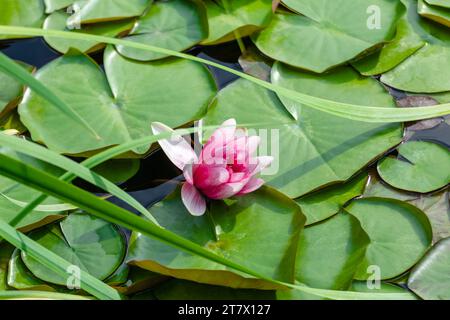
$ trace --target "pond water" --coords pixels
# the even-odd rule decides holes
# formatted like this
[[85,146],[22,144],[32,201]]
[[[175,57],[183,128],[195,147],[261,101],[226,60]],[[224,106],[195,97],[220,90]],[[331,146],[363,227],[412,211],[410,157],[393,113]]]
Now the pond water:
[[[160,200],[172,191],[176,184],[177,180],[181,178],[178,169],[174,167],[161,151],[156,151],[141,161],[141,167],[138,174],[121,186],[145,206],[148,206]],[[19,60],[39,68],[60,56],[60,54],[51,49],[41,38],[0,41],[0,50],[7,55],[15,60]],[[223,45],[204,47],[195,47],[188,52],[199,57],[221,63],[234,69],[241,70],[238,60],[241,53],[237,42],[231,42]],[[446,146],[450,148],[450,127],[447,122],[443,121],[436,127],[430,129],[415,132],[410,140],[424,140],[436,142]],[[234,81],[237,77],[226,72],[215,68],[209,67],[215,78],[219,88],[222,88]],[[101,51],[90,56],[102,66],[102,59],[103,53]],[[396,98],[400,98],[406,96],[403,92],[392,90],[391,94]],[[81,181],[75,181],[76,184],[92,191],[89,186]],[[128,206],[115,199],[110,200],[131,210]],[[249,45],[248,40],[245,44]]]

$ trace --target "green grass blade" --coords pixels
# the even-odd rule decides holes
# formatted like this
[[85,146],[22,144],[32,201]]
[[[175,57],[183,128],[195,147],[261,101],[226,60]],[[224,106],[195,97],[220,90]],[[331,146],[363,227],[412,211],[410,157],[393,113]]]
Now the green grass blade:
[[16,151],[52,164],[74,174],[124,201],[137,210],[149,219],[156,223],[156,221],[147,209],[140,204],[137,200],[132,197],[127,193],[111,182],[80,164],[72,160],[46,148],[36,144],[14,136],[5,135],[0,133],[0,145],[8,147]]
[[91,300],[90,298],[82,296],[77,295],[67,294],[53,292],[39,291],[35,291],[9,290],[7,291],[0,291],[0,300]]
[[27,86],[33,90],[51,103],[61,111],[69,117],[79,122],[87,129],[93,134],[96,139],[100,139],[99,135],[96,132],[82,117],[60,99],[52,92],[30,74],[22,67],[16,62],[11,59],[4,54],[0,52],[0,70]]
[[[53,205],[39,205],[34,208],[36,211],[43,212],[54,212],[69,211],[77,209],[78,208],[74,206],[69,204],[55,204]],[[3,197],[12,203],[19,207],[23,208],[27,207],[28,203],[20,201],[16,199],[10,197],[0,192],[0,196]]]
[[0,34],[13,35],[36,36],[41,36],[75,40],[88,40],[96,42],[125,46],[148,51],[155,52],[178,57],[201,63],[218,68],[250,81],[283,96],[309,107],[341,117],[358,121],[378,123],[401,122],[406,122],[438,117],[450,114],[450,103],[427,107],[401,108],[391,108],[364,106],[341,103],[304,94],[278,86],[244,73],[211,61],[186,54],[162,48],[125,40],[114,38],[73,32],[9,26],[0,26]]
[[[39,244],[18,231],[2,220],[0,218],[0,236],[17,248],[25,252],[39,262],[58,274],[63,277],[71,276],[67,271],[72,264]],[[107,300],[120,300],[121,298],[120,294],[114,289],[105,284],[101,281],[93,277],[86,272],[81,270],[80,275],[80,284],[82,289],[100,299]]]
[[242,272],[254,277],[258,278],[318,296],[333,299],[409,299],[411,295],[401,293],[397,294],[367,293],[347,293],[340,291],[318,289],[284,283],[267,277],[218,255],[174,233],[159,227],[147,220],[143,219],[124,209],[104,200],[98,198],[90,193],[58,179],[46,173],[36,169],[24,163],[0,154],[0,174],[5,176],[18,182],[74,205],[99,218],[143,234],[158,240],[185,252],[196,255],[225,266],[234,270]]

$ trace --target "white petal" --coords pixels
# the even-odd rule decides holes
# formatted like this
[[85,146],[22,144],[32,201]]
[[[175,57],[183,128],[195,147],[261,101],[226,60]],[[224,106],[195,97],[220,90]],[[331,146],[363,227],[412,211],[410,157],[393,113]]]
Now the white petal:
[[[176,166],[181,170],[183,170],[186,164],[193,163],[197,162],[197,157],[193,149],[189,143],[181,136],[176,134],[173,134],[170,138],[164,139],[158,141],[161,147],[167,156],[172,162]],[[152,130],[154,135],[170,132],[174,132],[174,130],[167,126],[159,122],[155,122],[151,124]]]
[[182,201],[191,215],[196,216],[202,216],[206,211],[206,201],[200,192],[193,185],[186,182],[183,184],[181,192]]

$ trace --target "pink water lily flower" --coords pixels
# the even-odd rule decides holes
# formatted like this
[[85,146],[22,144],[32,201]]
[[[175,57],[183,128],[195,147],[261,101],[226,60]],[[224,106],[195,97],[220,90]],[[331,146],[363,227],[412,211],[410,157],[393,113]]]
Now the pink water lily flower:
[[[181,194],[183,203],[191,214],[197,216],[203,215],[206,210],[206,198],[218,200],[246,194],[255,191],[263,185],[265,181],[256,176],[272,163],[274,157],[266,156],[258,157],[254,156],[261,139],[257,136],[247,136],[245,130],[237,129],[235,119],[229,119],[222,124],[220,128],[215,131],[197,156],[191,145],[182,136],[174,135],[169,139],[160,140],[159,144],[171,161],[182,171],[186,181],[182,187]],[[174,132],[171,128],[161,123],[152,123],[152,128],[154,135],[166,132]]]

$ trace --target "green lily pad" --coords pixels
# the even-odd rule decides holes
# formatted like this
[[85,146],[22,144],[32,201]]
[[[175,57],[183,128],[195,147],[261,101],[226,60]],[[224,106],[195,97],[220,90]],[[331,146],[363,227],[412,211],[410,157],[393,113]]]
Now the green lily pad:
[[55,11],[66,8],[73,4],[74,3],[78,1],[76,0],[44,0],[45,7],[46,9],[46,13],[48,13],[49,14],[54,12]]
[[[293,201],[273,189],[263,187],[256,192],[224,202],[220,201],[212,202],[208,213],[200,217],[191,216],[182,203],[179,188],[167,198],[151,208],[153,215],[163,227],[208,249],[232,261],[252,269],[264,275],[281,281],[292,282],[294,274],[294,257],[297,247],[299,234],[305,220],[298,207]],[[128,263],[160,274],[197,282],[239,288],[272,289],[277,285],[240,273],[195,255],[184,253],[158,241],[139,234],[134,234],[130,243]]]
[[433,232],[433,243],[445,238],[450,237],[450,211],[449,190],[430,196],[422,196],[410,202],[425,212],[429,219],[432,226]]
[[146,270],[140,268],[135,266],[129,266],[128,276],[125,282],[119,285],[114,285],[113,283],[115,289],[124,294],[128,295],[143,291],[147,289],[152,288],[168,279],[166,276]]
[[153,0],[110,0],[106,1],[102,0],[90,0],[88,1],[81,1],[77,2],[80,8],[68,19],[68,25],[74,25],[94,23],[119,20],[139,16],[153,3]]
[[127,281],[129,276],[130,268],[126,263],[122,263],[111,276],[107,278],[104,282],[111,286],[115,287],[119,286],[123,284]]
[[[66,22],[70,14],[64,12],[56,11],[47,17],[44,23],[43,28],[47,30],[53,30],[68,31],[112,37],[119,35],[131,29],[134,23],[134,20],[126,20],[115,22],[107,22],[88,25],[84,25],[79,29],[72,30],[66,26]],[[57,51],[62,53],[66,53],[71,49],[75,49],[81,52],[88,52],[88,53],[96,51],[104,47],[104,45],[94,41],[78,40],[73,40],[50,37],[43,37],[50,46]]]
[[9,261],[14,250],[14,247],[8,243],[4,242],[0,242],[0,291],[3,291],[8,289],[7,280],[8,271],[8,267]]
[[[0,118],[7,112],[12,108],[16,106],[18,102],[18,99],[22,96],[23,90],[23,85],[12,77],[0,71]],[[31,72],[32,67],[20,62],[18,63]]]
[[235,289],[208,285],[182,280],[175,279],[166,282],[157,287],[153,292],[158,300],[274,300],[275,296],[274,291],[245,289]]
[[316,223],[326,219],[338,213],[345,204],[352,199],[363,194],[367,180],[367,175],[359,175],[359,176],[345,183],[340,183],[317,191],[295,200],[301,208],[303,214],[307,217],[306,225],[308,225]]
[[442,240],[432,248],[417,266],[412,271],[408,283],[408,287],[412,290],[419,296],[424,299],[431,300],[450,300],[450,294],[449,290],[450,282],[450,238]]
[[350,285],[359,265],[362,261],[364,257],[366,249],[369,243],[369,238],[362,228],[358,220],[351,215],[341,212],[335,216],[312,226],[305,228],[300,237],[299,246],[296,261],[296,280],[311,287],[327,289],[342,290],[347,290]]
[[[238,80],[219,92],[205,119],[205,124],[220,124],[226,119],[235,118],[237,123],[260,124],[256,129],[266,130],[268,137],[267,143],[270,147],[272,140],[272,155],[277,159],[269,171],[270,175],[262,176],[269,184],[292,198],[297,198],[321,187],[334,183],[347,181],[360,169],[400,142],[402,134],[401,126],[397,124],[382,125],[348,120],[315,110],[311,108],[291,104],[290,111],[296,115],[297,121],[288,113],[275,94],[245,80]],[[396,106],[392,99],[375,80],[361,77],[351,69],[345,68],[329,75],[320,76],[301,72],[276,62],[272,71],[272,83],[315,96],[343,102],[392,107]],[[284,99],[285,105],[291,103]]]
[[[19,108],[21,119],[30,131],[34,140],[43,142],[51,149],[61,153],[76,154],[99,149],[147,136],[151,133],[150,124],[154,121],[162,122],[172,127],[178,127],[201,117],[208,102],[216,90],[215,82],[208,70],[198,63],[181,59],[169,59],[162,62],[140,63],[125,59],[112,48],[108,46],[104,58],[106,75],[95,62],[88,57],[78,53],[70,53],[49,63],[36,73],[36,77],[70,106],[95,129],[101,139],[97,139],[76,121],[57,111],[54,106],[33,92],[28,90]],[[143,147],[132,150],[139,154],[145,153],[150,147]]]
[[450,8],[450,1],[448,0],[425,0],[428,4],[442,7],[446,8]]
[[[126,246],[125,239],[114,225],[81,212],[71,214],[59,224],[35,231],[29,234],[30,238],[57,254],[89,274],[101,280],[105,279],[111,275],[121,264],[124,258],[126,251]],[[55,284],[66,285],[66,279],[57,274],[40,263],[31,257],[23,250],[21,255],[24,263],[33,274],[40,279]],[[68,277],[73,274],[68,273]]]
[[450,237],[450,213],[449,190],[445,190],[432,195],[407,192],[393,188],[381,180],[376,174],[370,174],[370,181],[368,184],[364,193],[364,197],[377,197],[390,198],[408,202],[420,209],[426,214],[431,224],[433,233],[433,243],[434,243],[444,238]]
[[[195,45],[208,36],[208,25],[203,6],[199,2],[180,0],[172,0],[168,2],[158,2],[151,6],[150,10],[137,21],[129,36],[124,39],[127,40],[177,51],[183,51]],[[141,61],[146,61],[155,60],[167,57],[168,55],[150,52],[123,46],[117,46],[118,52],[129,58]]]
[[[25,186],[5,177],[0,176],[0,219],[1,219],[9,223],[13,222],[22,208],[1,195],[5,195],[13,199],[27,203],[31,202],[35,198],[42,193]],[[17,226],[17,227],[23,231],[28,231],[60,219],[64,217],[65,212],[53,212],[51,213],[34,210],[25,216]],[[26,156],[4,147],[0,147],[0,153],[21,161],[36,168],[59,177],[63,172],[59,169],[52,166],[39,160]],[[48,198],[43,204],[48,205],[61,203],[61,201],[53,198]]]
[[420,15],[429,19],[437,22],[444,25],[445,26],[450,27],[450,8],[445,8],[434,6],[432,6],[428,4],[424,1],[422,0],[418,0],[418,12]]
[[407,7],[407,19],[412,31],[425,42],[424,46],[393,69],[382,75],[381,81],[388,85],[401,90],[420,93],[432,93],[450,91],[450,71],[448,67],[450,64],[450,34],[446,28],[438,25],[420,16],[417,12],[417,0],[402,0]]
[[397,27],[397,32],[395,37],[392,41],[388,43],[380,50],[362,59],[352,63],[352,66],[356,68],[362,75],[370,76],[384,73],[394,68],[425,45],[425,41],[415,32],[413,26],[409,23],[406,14],[399,20]]
[[30,272],[22,261],[19,249],[15,249],[10,259],[8,269],[8,286],[20,290],[50,291],[57,291],[53,287],[41,280],[35,276]]
[[271,69],[274,62],[267,57],[262,55],[256,47],[252,45],[246,48],[246,49],[239,58],[239,63],[242,68],[244,72],[262,80],[266,81],[270,81],[270,77]]
[[372,276],[371,271],[369,267],[374,266],[379,268],[380,275],[381,279],[390,279],[398,276],[412,267],[418,262],[431,245],[432,237],[432,231],[430,223],[424,213],[413,205],[398,200],[383,198],[364,198],[352,202],[345,210],[357,218],[360,222],[362,227],[370,239],[370,244],[368,245],[365,258],[358,268],[355,279],[360,280],[366,280]]
[[410,293],[411,299],[416,300],[417,300],[417,297],[406,289],[397,285],[381,282],[379,288],[370,288],[367,286],[367,282],[363,281],[354,281],[350,289],[353,291],[359,292],[372,293]]
[[[45,17],[45,9],[43,1],[29,0],[0,0],[0,25],[13,26],[29,27],[33,27],[37,28],[41,27]],[[0,39],[19,38],[16,36],[4,35],[0,34]]]
[[[399,1],[375,0],[369,3],[365,0],[356,0],[352,1],[342,0],[284,0],[284,4],[303,15],[280,13],[276,14],[271,24],[254,39],[257,46],[262,52],[276,60],[304,69],[320,73],[346,62],[362,54],[368,50],[389,40],[394,36],[396,24],[403,10],[403,6]],[[373,13],[379,13],[383,22],[378,25],[369,25]],[[377,8],[380,12],[370,12],[370,8]]]
[[250,35],[263,28],[269,24],[273,16],[271,0],[235,0],[231,1],[223,0],[216,1],[212,0],[203,0],[206,7],[207,15],[209,26],[209,37],[201,43],[204,45],[213,45],[230,41]]
[[1,117],[0,118],[0,130],[9,130],[13,129],[14,130],[18,130],[16,131],[20,134],[26,133],[27,129],[20,120],[20,118],[16,110],[13,111]]
[[434,143],[422,141],[412,141],[402,144],[399,148],[399,158],[390,156],[381,160],[378,165],[378,172],[383,180],[389,184],[399,189],[424,193],[433,191],[443,187],[450,182],[450,173],[448,169],[450,166],[450,153],[447,148]]

